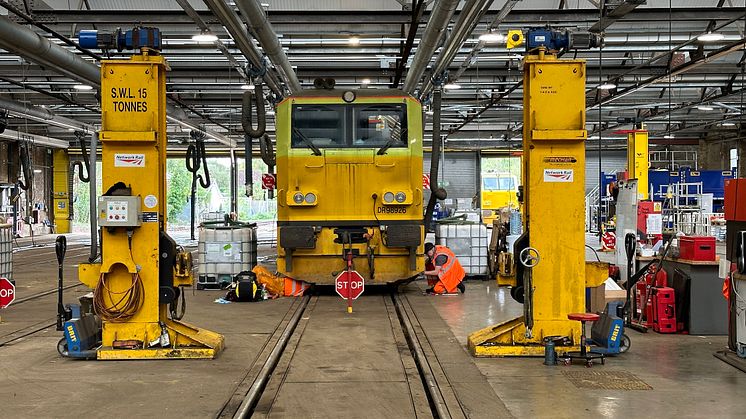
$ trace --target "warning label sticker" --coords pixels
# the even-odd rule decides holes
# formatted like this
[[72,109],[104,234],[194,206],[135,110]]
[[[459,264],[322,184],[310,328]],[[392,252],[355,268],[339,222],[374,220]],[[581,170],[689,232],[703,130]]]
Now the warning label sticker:
[[544,182],[573,182],[574,178],[574,169],[544,169]]
[[114,155],[114,167],[145,167],[145,154],[122,154],[118,153]]

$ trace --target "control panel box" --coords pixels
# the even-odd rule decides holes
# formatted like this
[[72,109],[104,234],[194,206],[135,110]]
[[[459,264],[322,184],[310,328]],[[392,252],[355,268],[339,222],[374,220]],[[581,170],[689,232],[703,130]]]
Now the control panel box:
[[141,200],[139,196],[102,196],[98,198],[98,208],[99,210],[98,223],[101,227],[139,227],[142,221],[141,204]]

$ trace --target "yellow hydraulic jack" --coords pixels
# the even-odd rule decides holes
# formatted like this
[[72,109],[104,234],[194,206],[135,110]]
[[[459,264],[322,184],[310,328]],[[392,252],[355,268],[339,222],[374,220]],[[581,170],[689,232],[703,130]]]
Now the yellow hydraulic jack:
[[138,28],[134,34],[117,32],[112,38],[135,43],[133,47],[142,51],[128,60],[104,60],[101,67],[102,159],[103,196],[98,198],[98,221],[102,229],[102,254],[100,263],[80,264],[79,275],[81,282],[94,289],[94,305],[96,314],[102,318],[102,344],[95,354],[99,360],[214,358],[224,347],[224,336],[176,320],[179,316],[175,307],[184,287],[193,284],[191,255],[178,247],[166,233],[167,196],[166,171],[166,81],[167,61],[154,49],[160,46],[158,29]]
[[[543,356],[545,338],[553,337],[558,352],[579,350],[580,345],[581,323],[567,319],[568,313],[585,312],[585,287],[599,285],[606,277],[601,264],[586,267],[584,230],[585,142],[587,137],[585,111],[585,62],[581,60],[560,60],[551,52],[572,47],[572,36],[566,32],[558,33],[546,27],[527,32],[526,41],[528,51],[524,61],[523,168],[523,185],[524,233],[515,244],[517,286],[510,291],[513,298],[524,304],[524,316],[473,332],[468,339],[468,348],[474,356]],[[592,280],[587,282],[586,268]]]

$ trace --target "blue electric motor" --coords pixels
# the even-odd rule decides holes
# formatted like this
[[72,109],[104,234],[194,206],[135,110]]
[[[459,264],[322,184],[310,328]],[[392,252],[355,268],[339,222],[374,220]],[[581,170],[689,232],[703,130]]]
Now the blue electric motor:
[[120,52],[124,50],[138,50],[142,48],[148,48],[161,51],[162,47],[162,40],[159,28],[147,27],[137,27],[124,32],[120,28],[113,32],[109,32],[94,30],[81,30],[79,33],[79,42],[82,47],[91,49],[96,48],[100,48],[104,50],[115,49]]

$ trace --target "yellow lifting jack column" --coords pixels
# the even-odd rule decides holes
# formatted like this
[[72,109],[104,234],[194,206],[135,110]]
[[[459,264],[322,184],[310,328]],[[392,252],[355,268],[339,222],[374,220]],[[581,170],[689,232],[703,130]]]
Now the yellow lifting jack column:
[[223,336],[176,320],[179,316],[175,307],[186,286],[193,284],[191,255],[182,249],[166,234],[167,217],[166,148],[166,73],[169,64],[157,51],[142,47],[141,52],[127,60],[104,60],[101,65],[102,129],[100,136],[102,147],[102,174],[104,195],[98,198],[98,221],[102,231],[102,254],[100,263],[80,264],[79,275],[81,282],[94,289],[94,305],[96,314],[102,318],[102,345],[97,352],[97,360],[215,358],[224,346]]
[[[568,313],[585,312],[585,286],[596,286],[606,278],[602,266],[586,265],[585,259],[584,212],[586,119],[585,114],[585,62],[581,60],[560,60],[543,46],[529,50],[524,61],[523,112],[523,182],[524,234],[515,244],[517,285],[511,292],[515,299],[524,303],[524,316],[519,317],[472,333],[468,339],[468,348],[474,356],[543,356],[545,338],[554,336],[558,353],[579,350],[581,331],[580,323],[567,318]],[[594,283],[586,285],[586,268],[592,274]]]

